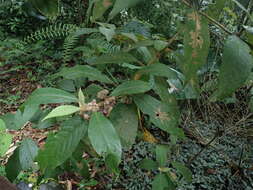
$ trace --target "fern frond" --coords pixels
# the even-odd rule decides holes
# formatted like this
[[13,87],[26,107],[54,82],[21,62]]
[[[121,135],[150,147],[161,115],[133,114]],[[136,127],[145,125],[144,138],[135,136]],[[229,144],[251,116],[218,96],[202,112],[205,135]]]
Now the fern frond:
[[8,6],[11,6],[12,2],[9,0],[0,0],[0,8],[4,8]]
[[93,37],[87,40],[90,45],[94,48],[96,48],[103,53],[107,53],[110,54],[115,53],[119,51],[120,51],[121,47],[118,45],[113,44],[109,42],[102,36],[102,37],[98,35],[95,35],[97,34],[91,36]]
[[120,51],[121,47],[119,45],[115,45],[107,41],[103,41],[100,45],[101,45],[108,51],[105,53],[112,54]]
[[87,34],[95,33],[99,31],[97,29],[85,28],[80,28],[78,29],[72,33],[66,38],[63,46],[64,50],[64,61],[69,61],[70,57],[71,57],[72,51],[77,42],[80,37],[81,36]]
[[42,40],[51,39],[63,38],[67,36],[78,28],[76,25],[70,24],[63,24],[61,23],[57,25],[53,25],[43,28],[28,36],[23,40],[26,43],[30,43],[36,41]]

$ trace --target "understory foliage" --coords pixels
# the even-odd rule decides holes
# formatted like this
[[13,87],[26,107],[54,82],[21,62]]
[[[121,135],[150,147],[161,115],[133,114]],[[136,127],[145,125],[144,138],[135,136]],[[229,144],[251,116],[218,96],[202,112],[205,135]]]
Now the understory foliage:
[[[190,183],[193,177],[190,169],[192,161],[197,157],[198,153],[187,163],[177,160],[173,153],[187,137],[187,128],[184,124],[186,115],[183,107],[190,102],[197,106],[205,98],[206,103],[224,106],[240,101],[235,97],[242,88],[246,89],[245,95],[247,104],[244,109],[249,111],[246,117],[250,117],[253,104],[252,93],[252,60],[253,35],[251,11],[253,7],[252,1],[239,2],[235,0],[204,1],[198,0],[174,0],[170,1],[162,0],[110,0],[68,1],[48,0],[2,1],[0,3],[0,17],[16,13],[16,17],[9,21],[0,20],[0,37],[12,38],[0,42],[5,45],[0,48],[0,65],[5,66],[25,57],[33,57],[23,62],[38,62],[48,45],[58,53],[53,56],[45,55],[52,63],[48,77],[52,84],[50,87],[36,88],[15,113],[8,113],[0,117],[0,158],[6,161],[6,175],[11,181],[15,180],[22,170],[37,170],[41,176],[52,177],[69,162],[75,163],[82,176],[89,176],[88,165],[84,160],[83,153],[103,161],[109,173],[113,173],[116,178],[120,176],[123,151],[131,150],[137,139],[141,138],[154,144],[152,157],[143,159],[138,167],[153,172],[152,190],[176,189],[184,182]],[[17,147],[11,156],[6,153],[13,141],[13,137],[8,130],[19,130],[30,124],[37,129],[49,129],[45,145],[39,147],[34,140],[27,138],[16,144]],[[167,138],[166,141],[156,139],[147,128],[147,124],[151,125]],[[7,34],[16,35],[20,32],[19,39],[14,39]],[[203,144],[205,146],[213,145],[211,141]],[[30,19],[30,24],[21,26]],[[223,136],[218,131],[215,137]],[[38,49],[34,48],[34,44],[39,44]],[[49,131],[57,125],[57,130]]]

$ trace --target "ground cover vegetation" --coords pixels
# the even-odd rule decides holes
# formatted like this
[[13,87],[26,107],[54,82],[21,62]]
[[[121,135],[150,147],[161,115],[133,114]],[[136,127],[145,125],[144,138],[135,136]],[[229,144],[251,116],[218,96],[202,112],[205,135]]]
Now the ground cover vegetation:
[[253,39],[252,17],[253,0],[89,0],[0,0],[0,175],[15,183],[31,183],[34,189],[40,189],[41,185],[52,181],[62,185],[63,189],[127,189],[131,190],[218,189],[253,189],[253,150],[252,145],[253,131],[252,127],[253,93],[252,57]]

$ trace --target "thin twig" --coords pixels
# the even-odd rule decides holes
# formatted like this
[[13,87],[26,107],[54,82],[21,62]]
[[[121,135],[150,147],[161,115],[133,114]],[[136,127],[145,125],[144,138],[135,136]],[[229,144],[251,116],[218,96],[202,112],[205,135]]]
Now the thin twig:
[[203,152],[214,140],[218,137],[220,132],[218,131],[220,130],[218,130],[213,138],[203,147],[202,148],[199,152],[192,157],[188,162],[188,166],[189,165]]

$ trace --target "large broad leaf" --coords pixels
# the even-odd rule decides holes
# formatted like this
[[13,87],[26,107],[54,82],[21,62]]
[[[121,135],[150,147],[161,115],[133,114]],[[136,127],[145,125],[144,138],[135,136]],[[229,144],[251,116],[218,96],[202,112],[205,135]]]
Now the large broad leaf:
[[247,44],[240,40],[238,37],[234,36],[230,36],[227,40],[224,49],[221,68],[220,67],[220,72],[218,80],[218,89],[213,100],[217,99],[223,99],[227,97],[232,95],[235,90],[242,86],[246,81],[248,77],[250,74],[253,64],[253,60],[251,55],[250,54],[250,49]]
[[37,155],[38,151],[38,148],[35,142],[31,139],[26,139],[24,140],[23,140],[19,148],[19,156],[20,164],[22,169],[25,170],[26,170],[33,166],[32,165],[34,160]]
[[113,91],[111,94],[111,96],[116,96],[129,95],[143,93],[148,91],[152,88],[151,87],[150,83],[138,80],[132,80],[134,81],[129,81],[125,82],[120,85],[115,89]]
[[26,102],[25,105],[29,104],[30,105],[48,104],[51,103],[63,103],[78,102],[78,100],[74,95],[59,89],[53,88],[38,88],[40,89],[36,89],[31,95]]
[[151,122],[161,129],[179,138],[184,138],[184,133],[182,129],[178,127],[178,118],[174,116],[174,115],[173,111],[171,114],[170,110],[170,106],[169,106],[165,103],[161,102],[158,100],[149,95],[137,95],[133,97],[136,104],[141,111],[145,114],[149,115],[150,117]]
[[26,105],[23,110],[19,109],[16,113],[12,114],[13,113],[7,113],[6,115],[2,116],[1,115],[1,119],[3,119],[5,121],[7,129],[15,130],[19,130],[21,128],[29,121],[30,121],[33,116],[34,116],[38,109],[38,106],[36,105]]
[[182,62],[181,63],[181,67],[186,78],[186,81],[191,83],[190,84],[194,87],[198,87],[197,72],[206,62],[209,50],[210,42],[210,38],[208,26],[208,23],[205,18],[200,15],[197,11],[192,10],[187,13],[187,18],[184,31],[185,36],[184,37],[184,58]]
[[144,0],[116,0],[116,1],[112,10],[109,16],[110,20],[111,19],[123,10],[134,6]]
[[175,186],[168,176],[164,173],[160,173],[156,175],[152,184],[152,190],[163,190],[167,189],[171,190],[175,190],[176,188]]
[[11,181],[14,181],[20,172],[22,170],[20,161],[19,156],[19,148],[17,148],[14,152],[9,159],[5,169],[6,173],[6,177]]
[[118,134],[121,140],[121,143],[123,147],[127,148],[131,148],[131,147],[135,141],[136,135],[137,135],[138,123],[138,117],[136,109],[136,107],[132,105],[119,104],[115,107],[114,107],[110,115],[110,119]]
[[112,83],[112,82],[108,77],[98,70],[92,67],[85,65],[79,65],[69,68],[63,68],[60,72],[55,74],[54,77],[58,77],[61,76],[64,78],[69,79],[73,79],[71,80],[77,79],[82,77],[86,77],[90,80],[94,80],[99,81],[105,83]]
[[50,17],[56,16],[58,14],[59,8],[59,0],[29,0],[35,8],[39,10],[43,15]]
[[182,164],[178,162],[172,162],[172,166],[177,169],[179,173],[181,173],[186,180],[187,182],[191,182],[192,178],[192,174],[190,170]]
[[140,70],[136,73],[140,75],[145,74],[149,74],[151,75],[164,77],[171,78],[177,78],[177,73],[168,66],[165,65],[160,63],[157,63],[147,66],[144,67],[140,69]]
[[116,29],[114,25],[111,25],[114,27],[99,27],[99,29],[100,33],[104,35],[106,38],[108,42],[110,42],[116,33],[115,34],[115,29]]
[[13,155],[10,157],[8,162],[6,166],[6,171],[8,179],[12,181],[17,177],[21,170],[26,170],[32,167],[33,162],[36,155],[37,155],[38,149],[37,144],[36,146],[35,142],[30,139],[24,139],[19,147],[15,150]]
[[115,174],[119,175],[120,173],[120,171],[118,167],[118,162],[119,164],[118,157],[114,154],[110,154],[106,156],[105,161],[106,166]]
[[0,157],[4,156],[5,154],[8,150],[10,145],[11,145],[12,139],[12,135],[11,135],[7,133],[6,132],[6,127],[4,121],[0,119]]
[[98,57],[94,59],[88,60],[87,61],[88,63],[93,64],[113,64],[130,63],[134,63],[139,61],[135,58],[135,57],[128,53],[122,52],[116,52],[118,53],[110,54],[105,54]]
[[85,134],[87,130],[87,126],[85,122],[81,120],[77,117],[74,117],[65,124],[59,132],[54,136],[53,135],[49,136],[46,142],[44,149],[40,150],[37,159],[39,163],[40,168],[44,171],[47,169],[51,169],[52,170],[66,161],[72,154],[75,150],[79,143],[81,139]]
[[74,113],[80,110],[80,108],[75,106],[69,105],[62,105],[64,106],[60,106],[52,110],[42,121],[46,120],[47,119],[57,117],[69,115]]
[[88,130],[88,135],[90,140],[93,147],[99,155],[106,156],[110,154],[114,155],[117,160],[118,165],[119,163],[121,158],[122,150],[120,139],[114,127],[110,121],[104,116],[100,113],[98,112],[94,112],[91,117]]

